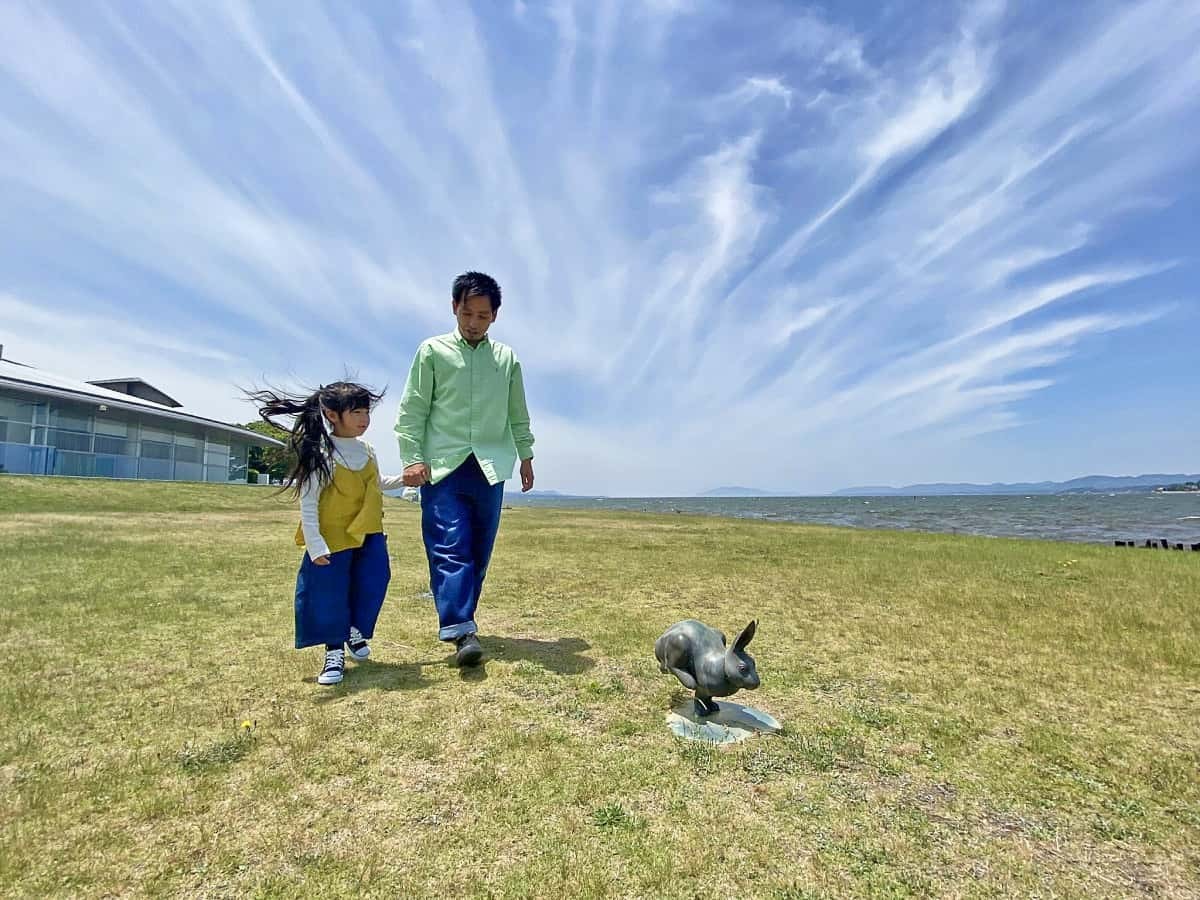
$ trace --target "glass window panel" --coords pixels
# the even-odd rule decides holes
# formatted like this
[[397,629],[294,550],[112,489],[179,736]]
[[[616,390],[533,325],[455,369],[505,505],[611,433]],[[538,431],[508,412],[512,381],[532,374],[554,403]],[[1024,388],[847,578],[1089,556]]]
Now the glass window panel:
[[173,443],[174,437],[173,432],[149,426],[143,424],[141,427],[141,438],[166,443]]
[[173,463],[168,460],[142,458],[139,464],[138,479],[171,480]]
[[33,420],[34,404],[12,396],[0,395],[0,418],[31,424]]
[[229,480],[233,481],[246,482],[247,476],[248,444],[232,444],[229,465]]
[[69,411],[55,408],[50,411],[50,425],[61,429],[87,432],[91,430],[91,418],[88,414],[73,410]]
[[62,450],[73,451],[90,452],[92,438],[89,433],[52,428],[48,430],[48,444]]
[[206,446],[205,455],[205,461],[207,465],[220,466],[227,469],[229,463],[230,449],[229,445],[224,443],[209,441]]
[[193,445],[191,446],[177,443],[175,446],[175,458],[177,462],[200,463],[203,455],[201,447]]
[[12,443],[29,445],[32,431],[31,425],[9,421],[4,423],[3,430],[4,437],[0,439]]
[[175,466],[174,479],[184,481],[204,481],[204,466],[197,462],[182,462],[177,460]]
[[143,439],[141,442],[141,450],[140,454],[143,459],[152,460],[171,460],[172,444]]
[[136,455],[133,441],[129,441],[121,437],[113,437],[97,434],[94,445],[96,454],[127,455],[132,456]]
[[129,433],[129,426],[127,422],[101,418],[95,420],[94,430],[97,435],[101,434],[110,436],[127,437]]
[[104,477],[119,478],[136,478],[138,473],[138,461],[136,457],[107,455],[97,455],[95,465],[96,475]]
[[67,476],[95,476],[95,464],[94,457],[89,453],[80,453],[59,451],[53,455],[53,474]]
[[206,466],[205,469],[206,476],[205,480],[211,482],[225,482],[229,480],[228,464],[221,466]]

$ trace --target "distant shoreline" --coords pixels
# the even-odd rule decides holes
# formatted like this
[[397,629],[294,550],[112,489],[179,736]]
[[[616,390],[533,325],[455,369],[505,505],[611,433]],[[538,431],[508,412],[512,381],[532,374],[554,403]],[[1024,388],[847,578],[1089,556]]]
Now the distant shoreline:
[[1180,499],[1176,493],[1163,498],[1145,491],[1105,494],[1080,492],[1038,495],[942,495],[914,497],[674,498],[532,499],[511,498],[512,506],[553,507],[667,515],[684,514],[776,522],[788,522],[872,530],[903,531],[1106,544],[1115,541],[1167,540],[1188,545],[1200,542],[1200,517],[1193,517],[1199,495],[1187,491],[1188,499]]

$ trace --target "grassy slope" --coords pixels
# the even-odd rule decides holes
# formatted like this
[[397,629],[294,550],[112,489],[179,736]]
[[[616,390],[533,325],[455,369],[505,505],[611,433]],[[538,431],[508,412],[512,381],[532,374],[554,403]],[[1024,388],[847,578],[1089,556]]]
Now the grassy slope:
[[[339,688],[316,687],[317,651],[291,651],[291,596],[298,553],[289,543],[296,512],[263,488],[0,478],[0,630],[12,655],[0,692],[0,880],[14,894],[314,894],[361,884],[382,896],[426,896],[461,890],[483,896],[1061,896],[1196,895],[1200,877],[1200,555],[703,519],[517,508],[506,513],[479,620],[492,658],[480,673],[459,674],[437,641],[414,505],[388,501],[394,577],[370,663],[352,668]],[[652,660],[652,641],[668,623],[690,615],[732,631],[758,616],[757,657],[764,687],[750,699],[785,723],[786,734],[723,750],[676,741],[662,721],[678,691]]]

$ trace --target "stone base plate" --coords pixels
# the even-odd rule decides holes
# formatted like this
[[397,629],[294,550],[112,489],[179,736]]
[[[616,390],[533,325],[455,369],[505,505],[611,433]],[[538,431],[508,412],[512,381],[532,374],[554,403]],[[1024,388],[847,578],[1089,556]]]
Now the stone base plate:
[[718,700],[719,711],[703,718],[696,715],[692,702],[689,700],[686,704],[673,708],[666,718],[667,725],[673,733],[684,739],[719,744],[728,744],[743,741],[757,734],[773,734],[781,731],[782,725],[770,715],[758,709],[723,700]]

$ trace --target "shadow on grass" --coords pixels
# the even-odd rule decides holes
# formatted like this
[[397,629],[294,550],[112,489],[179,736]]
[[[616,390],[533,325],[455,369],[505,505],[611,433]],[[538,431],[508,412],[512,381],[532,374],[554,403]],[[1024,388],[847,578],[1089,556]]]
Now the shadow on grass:
[[551,641],[522,638],[490,637],[480,636],[485,652],[485,660],[523,660],[534,663],[548,670],[561,675],[580,674],[594,667],[595,661],[580,654],[591,648],[590,644],[581,638],[567,637]]
[[[463,668],[459,670],[460,679],[465,682],[480,682],[485,681],[488,677],[485,664],[487,659],[485,657],[485,662],[475,666]],[[452,666],[456,666],[454,656],[448,657],[448,665]]]
[[[427,686],[422,674],[422,666],[437,664],[436,659],[409,663],[395,663],[368,661],[347,666],[343,681],[317,694],[315,699],[320,703],[332,702],[351,694],[368,690],[390,691],[415,689]],[[315,677],[305,680],[315,682]]]

